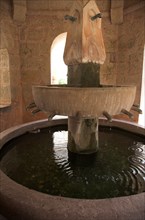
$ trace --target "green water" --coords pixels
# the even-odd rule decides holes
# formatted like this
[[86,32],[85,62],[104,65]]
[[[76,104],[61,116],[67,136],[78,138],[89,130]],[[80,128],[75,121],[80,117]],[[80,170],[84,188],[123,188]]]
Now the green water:
[[145,191],[145,163],[144,159],[145,153],[145,138],[121,130],[102,127],[99,128],[99,152],[91,155],[76,155],[67,151],[67,142],[68,134],[66,126],[57,126],[51,128],[43,129],[35,133],[28,133],[18,137],[18,138],[12,140],[5,145],[1,151],[1,164],[0,166],[4,173],[17,182],[32,189],[49,194],[74,198],[97,199],[117,197],[122,196],[126,196],[139,193]]

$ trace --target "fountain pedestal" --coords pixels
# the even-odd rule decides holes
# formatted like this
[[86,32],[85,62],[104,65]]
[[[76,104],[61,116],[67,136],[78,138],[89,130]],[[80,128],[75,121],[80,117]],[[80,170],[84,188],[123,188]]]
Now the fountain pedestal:
[[[70,15],[65,16],[65,18],[69,19],[70,23],[64,54],[64,60],[68,68],[68,86],[93,87],[100,87],[100,63],[104,63],[105,57],[106,57],[101,28],[101,15],[95,1],[76,1],[70,11]],[[98,121],[96,117],[88,118],[83,118],[78,111],[76,117],[68,117],[68,129],[69,133],[68,138],[68,149],[73,152],[78,153],[92,153],[97,151],[98,147]],[[86,104],[87,106],[87,100],[85,100]]]
[[[74,153],[85,154],[89,154],[97,152],[99,144],[98,143],[98,120],[96,117],[88,118],[83,118],[80,112],[78,112],[75,117],[68,117],[68,150]],[[89,87],[99,87],[100,85],[100,65],[95,63],[96,64],[90,63],[79,63],[81,64],[73,65],[69,65],[68,68],[68,85],[71,86],[77,86],[85,88],[86,86]],[[87,106],[87,99],[86,101],[85,100]]]

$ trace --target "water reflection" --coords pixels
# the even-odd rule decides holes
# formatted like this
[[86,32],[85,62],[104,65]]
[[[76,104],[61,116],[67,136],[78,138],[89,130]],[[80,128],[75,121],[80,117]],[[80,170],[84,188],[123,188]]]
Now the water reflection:
[[67,128],[63,126],[64,127],[55,127],[46,129],[42,129],[40,133],[29,133],[10,141],[4,149],[9,148],[10,150],[1,152],[2,157],[1,162],[1,169],[10,177],[19,183],[33,189],[49,194],[77,198],[103,198],[129,195],[138,193],[144,191],[145,168],[144,167],[145,142],[143,137],[140,137],[130,133],[115,129],[100,127],[99,135],[100,145],[99,151],[97,153],[90,155],[79,155],[72,153],[67,150],[68,136]]

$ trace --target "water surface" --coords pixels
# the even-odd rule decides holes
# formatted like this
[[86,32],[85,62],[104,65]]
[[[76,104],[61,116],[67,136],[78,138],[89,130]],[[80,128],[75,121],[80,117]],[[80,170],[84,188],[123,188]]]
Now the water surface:
[[106,127],[99,127],[99,152],[91,155],[78,155],[68,152],[67,147],[67,142],[68,134],[66,126],[57,126],[50,128],[42,129],[37,132],[25,134],[8,142],[1,151],[1,164],[0,166],[4,173],[17,182],[32,189],[49,194],[74,198],[97,199],[108,198],[132,195],[145,191],[145,163],[144,159],[145,153],[145,138],[122,130]]

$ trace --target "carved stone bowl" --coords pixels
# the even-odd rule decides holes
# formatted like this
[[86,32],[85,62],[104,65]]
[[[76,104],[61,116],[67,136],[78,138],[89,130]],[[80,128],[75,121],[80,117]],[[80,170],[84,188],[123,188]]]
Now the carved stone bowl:
[[120,113],[122,109],[130,110],[133,104],[135,98],[136,88],[135,86],[129,86],[107,87],[71,87],[65,86],[67,87],[55,86],[33,86],[32,89],[34,100],[38,108],[48,114],[53,113],[59,115],[74,116],[78,115],[85,118],[98,117],[102,116],[103,111],[107,111],[111,115],[116,115]]

